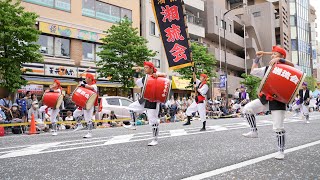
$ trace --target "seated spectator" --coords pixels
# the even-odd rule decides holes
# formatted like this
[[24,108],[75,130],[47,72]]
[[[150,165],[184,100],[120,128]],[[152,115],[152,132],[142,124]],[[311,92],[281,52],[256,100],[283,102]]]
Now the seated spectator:
[[19,107],[17,103],[14,103],[11,108],[11,113],[12,113],[11,117],[10,121],[11,119],[11,123],[19,123],[23,122],[22,119],[21,110],[20,112]]
[[5,114],[8,120],[11,117],[9,117],[10,115],[10,110],[12,106],[12,103],[11,98],[9,93],[7,93],[4,98],[0,99],[0,106],[2,110]]
[[102,116],[101,120],[108,121],[109,122],[107,122],[98,123],[98,126],[102,125],[102,126],[106,127],[110,127],[110,123],[111,125],[110,121],[107,120],[109,120],[109,115],[106,113],[105,112]]
[[[113,127],[117,127],[122,125],[122,123],[118,121],[111,121],[111,126]],[[115,111],[111,111],[110,114],[110,120],[114,120],[118,118],[117,117],[114,112]]]
[[1,107],[0,108],[0,124],[3,124],[8,123],[7,118],[6,120],[6,116]]
[[182,109],[180,109],[177,114],[176,117],[176,121],[184,121],[186,117]]
[[34,115],[35,120],[37,123],[37,129],[40,130],[44,131],[48,131],[50,129],[45,125],[47,124],[44,124],[42,117],[42,113],[40,112],[39,107],[38,101],[34,101],[33,100],[32,105],[28,112],[28,121],[31,122],[32,114]]
[[167,113],[165,117],[167,123],[171,123],[170,122],[171,117],[169,113]]
[[72,112],[71,111],[67,111],[67,116],[65,117],[65,121],[67,121],[68,123],[64,126],[66,126],[66,129],[74,129],[74,124],[70,123],[69,124],[70,121],[74,121],[74,117],[72,116]]

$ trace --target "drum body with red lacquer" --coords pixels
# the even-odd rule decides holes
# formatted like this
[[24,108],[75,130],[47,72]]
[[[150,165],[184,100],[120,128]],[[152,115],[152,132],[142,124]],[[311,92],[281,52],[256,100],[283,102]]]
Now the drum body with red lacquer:
[[97,97],[97,93],[89,89],[82,87],[77,87],[74,91],[72,95],[72,100],[76,105],[86,109],[91,109],[94,104]]
[[151,102],[156,102],[165,103],[170,93],[171,87],[171,80],[161,77],[155,78],[152,76],[146,75],[145,77],[144,86],[142,92],[143,98],[146,99]]
[[269,67],[265,74],[264,78],[262,80],[259,88],[258,91],[259,94],[264,94],[267,98],[267,100],[276,100],[283,103],[287,104],[292,103],[302,84],[304,80],[306,75],[304,73],[297,69],[293,67],[283,64],[273,64],[275,65]]
[[43,104],[51,108],[59,108],[62,103],[63,99],[63,95],[60,93],[51,92],[47,92],[43,94],[42,100]]

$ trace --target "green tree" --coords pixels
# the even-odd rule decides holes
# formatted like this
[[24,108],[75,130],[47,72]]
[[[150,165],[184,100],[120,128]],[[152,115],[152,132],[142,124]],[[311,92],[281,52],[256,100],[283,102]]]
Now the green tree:
[[[216,77],[216,73],[214,70],[214,66],[216,62],[214,55],[208,53],[208,48],[196,42],[192,42],[191,44],[192,54],[192,58],[195,64],[197,77],[199,77],[199,75],[203,73],[208,75],[208,79],[211,79],[212,77]],[[192,79],[193,77],[192,69],[189,67],[178,69],[173,72],[178,72],[182,77],[184,79]],[[190,81],[190,86],[192,85],[192,81]],[[210,83],[210,81],[207,82]]]
[[244,72],[241,76],[245,79],[239,83],[241,83],[241,84],[245,85],[247,89],[247,93],[249,94],[250,99],[254,99],[258,98],[257,90],[258,90],[261,80],[260,78],[250,75],[245,74]]
[[4,88],[11,92],[15,92],[19,88],[24,85],[26,85],[27,81],[21,78],[22,71],[21,70],[23,63],[42,62],[42,56],[39,52],[40,45],[34,44],[38,39],[40,32],[35,27],[37,15],[31,12],[25,12],[23,7],[20,6],[20,1],[6,0],[2,0],[0,3],[0,71],[0,87]]
[[122,83],[122,88],[127,91],[130,88],[134,87],[134,83],[132,78],[133,72],[132,67],[137,65],[141,67],[144,61],[147,61],[156,54],[146,46],[147,41],[143,37],[139,36],[138,28],[132,28],[132,22],[126,18],[118,24],[113,26],[105,32],[107,36],[101,40],[105,43],[101,46],[102,50],[98,55],[103,59],[95,63],[101,68],[98,71],[102,77],[112,77],[110,81],[114,82],[118,82]]
[[305,79],[305,83],[306,81],[308,85],[308,89],[311,89],[309,90],[314,91],[316,88],[317,81],[314,77],[310,76],[307,76]]

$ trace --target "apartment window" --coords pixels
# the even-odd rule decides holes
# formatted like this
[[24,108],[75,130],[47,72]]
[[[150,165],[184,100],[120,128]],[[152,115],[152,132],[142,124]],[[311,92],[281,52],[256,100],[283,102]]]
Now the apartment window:
[[45,55],[59,57],[70,57],[70,39],[61,38],[50,36],[44,35],[40,35],[37,43],[41,46],[40,48],[40,52]]
[[155,29],[156,25],[155,27],[155,22],[150,21],[150,34],[155,36],[156,34]]
[[48,7],[70,12],[71,10],[71,4],[70,0],[25,0],[23,1],[39,5]]
[[128,9],[123,8],[106,3],[95,0],[82,0],[82,15],[96,18],[102,20],[114,23],[118,22],[125,17],[128,17],[129,20],[132,20],[132,11]]
[[216,25],[218,26],[218,18],[219,17],[215,16]]
[[232,25],[230,23],[229,27],[229,31],[232,32]]
[[95,0],[82,0],[82,14],[90,17],[95,17]]
[[226,29],[226,21],[225,23],[222,19],[220,22],[221,22],[220,27],[224,29]]
[[160,60],[158,59],[154,59],[153,57],[152,62],[155,66],[156,68],[160,68]]
[[260,17],[261,16],[261,12],[260,11],[252,13],[254,17]]

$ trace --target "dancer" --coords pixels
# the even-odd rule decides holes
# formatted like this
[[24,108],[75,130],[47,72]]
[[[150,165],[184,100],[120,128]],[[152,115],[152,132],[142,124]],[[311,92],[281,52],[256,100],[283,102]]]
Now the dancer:
[[[129,125],[124,125],[125,128],[131,128],[136,125],[135,124],[135,113],[141,113],[145,111],[147,112],[147,115],[149,123],[152,127],[153,135],[153,140],[147,145],[150,146],[154,146],[158,144],[158,140],[159,128],[160,119],[158,118],[159,108],[160,103],[155,102],[151,102],[147,100],[142,97],[141,96],[138,100],[129,105],[128,109],[130,109],[132,115],[133,121],[134,122]],[[153,64],[154,63],[148,62],[144,62],[144,70],[145,74],[155,77],[155,78],[160,77],[166,77],[166,74],[157,72],[157,70]],[[139,69],[137,69],[135,75],[135,82],[137,86],[142,87],[144,86],[145,78],[138,78],[139,74]]]
[[310,101],[312,98],[312,91],[307,88],[307,83],[305,82],[303,82],[302,87],[303,88],[299,90],[299,103],[295,104],[292,108],[297,112],[302,112],[304,117],[305,117],[305,123],[310,123],[309,118],[309,107]]
[[239,97],[238,97],[236,102],[233,106],[232,108],[235,110],[236,110],[237,114],[239,112],[241,112],[241,111],[246,104],[249,103],[250,100],[249,95],[246,91],[245,88],[245,86],[241,85],[240,88]]
[[[50,120],[52,124],[52,127],[53,131],[52,136],[56,136],[58,135],[57,132],[57,116],[60,110],[59,107],[57,108],[51,108],[50,115]],[[62,88],[60,84],[60,81],[56,79],[54,79],[54,82],[51,86],[50,84],[50,89],[46,90],[46,92],[58,93],[61,94],[62,92]]]
[[[286,104],[275,100],[271,101],[266,100],[266,95],[261,95],[259,99],[256,99],[247,104],[243,109],[243,112],[251,128],[250,132],[243,134],[243,136],[250,138],[257,138],[258,134],[256,124],[255,114],[265,111],[269,109],[272,113],[273,129],[276,133],[278,145],[278,152],[275,157],[277,159],[284,159],[285,139],[285,131],[283,122],[285,117]],[[271,66],[276,63],[281,63],[286,64],[290,66],[294,66],[290,61],[283,59],[286,58],[286,51],[278,46],[273,46],[272,51],[271,60],[269,64]],[[269,66],[258,68],[259,62],[264,54],[271,54],[260,51],[256,53],[257,56],[254,61],[252,65],[251,71],[251,75],[253,75],[262,78],[265,74]]]
[[203,127],[199,130],[201,131],[205,131],[206,129],[206,95],[208,90],[208,86],[206,82],[206,80],[208,76],[205,74],[201,74],[200,76],[200,80],[196,79],[196,83],[194,86],[196,89],[198,94],[196,97],[194,102],[187,108],[186,112],[187,118],[187,122],[183,125],[190,125],[191,123],[192,113],[198,111],[199,115],[200,115],[200,119],[203,124]]
[[[94,106],[97,106],[97,98],[94,105],[90,109],[86,109],[83,107],[79,107],[75,110],[73,114],[76,119],[80,119],[78,118],[83,115],[88,127],[88,133],[82,138],[91,138],[92,136],[92,131],[93,127],[92,118],[94,110]],[[97,91],[96,81],[93,75],[88,73],[86,75],[86,80],[81,82],[80,85],[81,86],[85,88],[89,89],[97,93],[98,89]],[[75,131],[82,129],[81,121],[78,120],[78,125]]]

